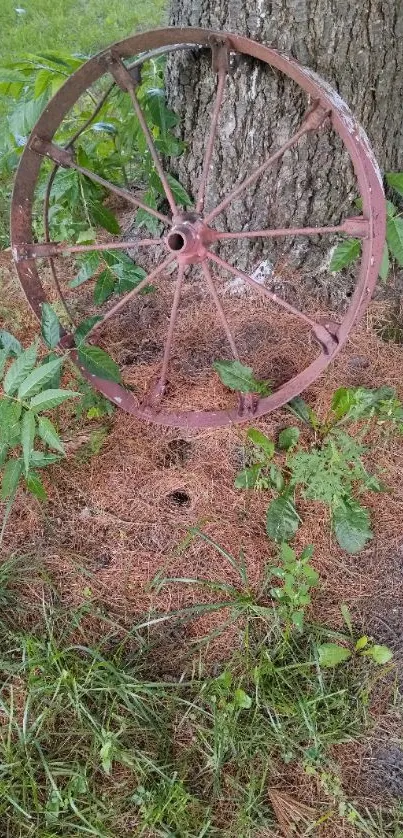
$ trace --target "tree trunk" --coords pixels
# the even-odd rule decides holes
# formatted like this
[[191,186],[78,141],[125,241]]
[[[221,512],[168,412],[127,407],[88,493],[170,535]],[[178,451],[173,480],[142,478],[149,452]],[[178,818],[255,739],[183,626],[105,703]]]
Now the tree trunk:
[[[381,166],[385,171],[403,169],[403,2],[395,0],[255,0],[172,0],[170,14],[171,25],[189,25],[238,32],[284,51],[316,71],[339,91],[367,132]],[[307,136],[253,187],[244,193],[217,220],[217,226],[231,230],[266,227],[305,226],[332,224],[353,213],[352,203],[357,194],[356,182],[348,157],[334,131],[321,129],[316,134]],[[206,208],[212,208],[229,190],[232,185],[246,176],[295,131],[307,106],[306,95],[283,75],[248,59],[237,59],[231,69],[222,106]],[[180,131],[189,148],[177,164],[177,173],[188,190],[194,194],[200,174],[215,86],[209,55],[199,59],[183,52],[171,59],[168,69],[168,87],[171,105],[181,118]],[[315,286],[331,288],[326,273],[329,249],[335,240],[315,237],[275,243],[249,240],[238,243],[236,259],[238,266],[249,268],[268,256],[278,269],[285,253],[288,262],[310,275],[316,272]]]

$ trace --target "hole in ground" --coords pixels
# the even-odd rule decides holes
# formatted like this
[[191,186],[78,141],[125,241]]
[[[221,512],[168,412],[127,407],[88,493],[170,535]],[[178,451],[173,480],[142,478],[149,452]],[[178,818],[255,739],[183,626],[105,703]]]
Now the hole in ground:
[[181,438],[178,438],[170,441],[167,445],[165,450],[160,458],[161,465],[166,468],[181,465],[185,463],[191,455],[192,449],[191,443]]
[[173,491],[168,494],[167,498],[170,504],[174,506],[182,507],[186,507],[190,506],[191,500],[189,494],[185,490],[179,489]]

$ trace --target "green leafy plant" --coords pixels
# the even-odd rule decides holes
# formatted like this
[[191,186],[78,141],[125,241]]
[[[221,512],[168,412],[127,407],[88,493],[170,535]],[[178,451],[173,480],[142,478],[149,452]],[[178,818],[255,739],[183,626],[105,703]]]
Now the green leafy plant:
[[[0,540],[2,540],[7,522],[19,485],[23,483],[26,489],[43,502],[48,498],[39,470],[57,462],[65,456],[65,448],[56,426],[48,414],[70,399],[81,399],[81,393],[61,386],[62,369],[69,356],[69,349],[57,354],[54,350],[58,347],[61,336],[61,325],[55,312],[47,302],[42,307],[41,331],[43,340],[50,351],[45,357],[39,358],[39,338],[25,350],[14,336],[5,330],[0,330],[0,379],[2,383],[3,394],[0,400],[0,465],[2,476],[0,497],[6,504]],[[79,357],[89,371],[116,381],[120,381],[120,372],[114,361],[99,347],[88,345],[83,342],[79,346]],[[92,413],[90,418],[98,415],[104,404],[101,400],[90,401],[87,393],[87,402],[82,409]]]
[[[165,200],[165,194],[129,97],[115,86],[93,119],[74,141],[74,152],[77,163],[116,185],[137,184],[143,193],[143,201],[154,210]],[[0,92],[7,100],[7,116],[0,135],[0,176],[7,177],[15,170],[30,131],[50,98],[73,72],[83,64],[84,58],[60,52],[50,51],[23,56],[0,67]],[[96,228],[101,227],[114,236],[120,233],[119,221],[114,213],[105,203],[107,189],[72,169],[59,169],[55,177],[50,196],[49,218],[51,238],[85,245],[94,241]],[[136,92],[157,149],[162,157],[170,158],[180,155],[185,147],[172,133],[177,123],[176,115],[167,107],[164,89],[164,58],[156,58],[143,65],[141,79]],[[124,254],[91,252],[78,259],[79,272],[73,283],[73,288],[88,280],[100,268],[94,291],[94,303],[101,304],[113,294],[130,290],[145,274]],[[108,85],[108,80],[103,79],[95,92],[97,99],[92,91],[81,97],[57,131],[55,142],[64,147],[91,116]],[[191,201],[183,186],[169,173],[168,179],[177,203],[182,206],[190,205]],[[156,234],[160,226],[157,219],[140,209],[136,216],[136,224]],[[45,163],[38,198],[42,199],[50,166]],[[39,214],[34,220],[40,232],[41,223]]]
[[[247,436],[251,444],[250,464],[237,475],[235,482],[236,488],[272,490],[278,494],[268,506],[266,522],[267,535],[278,542],[290,541],[298,530],[300,519],[296,505],[296,489],[300,490],[305,498],[322,502],[330,508],[334,533],[340,546],[348,552],[355,553],[361,550],[372,536],[369,512],[357,501],[356,494],[363,491],[384,491],[384,486],[376,475],[368,472],[364,459],[368,449],[364,441],[373,427],[390,432],[403,432],[403,408],[392,387],[382,387],[375,390],[363,388],[341,388],[334,393],[330,411],[323,422],[300,397],[290,402],[288,408],[309,428],[309,438],[304,450],[299,442],[300,432],[296,426],[282,430],[277,443],[278,453],[275,457],[275,444],[258,430],[249,429]],[[359,429],[354,437],[344,429],[345,424],[359,423]]]
[[[311,601],[310,590],[318,584],[319,576],[311,563],[314,548],[310,545],[298,556],[288,544],[282,543],[279,548],[278,563],[266,566],[264,575],[257,586],[252,586],[243,553],[238,560],[197,527],[191,529],[180,549],[186,549],[194,538],[200,538],[220,553],[236,574],[239,582],[235,585],[200,578],[180,577],[165,577],[158,574],[152,584],[158,591],[167,586],[180,583],[216,594],[221,593],[224,598],[207,603],[201,607],[200,613],[228,610],[228,616],[220,631],[235,623],[251,620],[261,620],[268,623],[279,620],[287,635],[293,627],[302,632],[304,625],[304,612]],[[197,617],[197,607],[192,606],[181,613],[181,617],[188,613]],[[278,583],[273,587],[274,580]]]
[[304,618],[305,610],[311,601],[310,590],[318,584],[320,574],[311,566],[311,560],[313,553],[313,546],[305,547],[300,556],[285,542],[280,545],[279,566],[269,566],[267,570],[269,575],[281,581],[283,585],[270,588],[270,594],[278,603],[278,614],[285,623],[288,631],[290,626],[294,626],[302,632],[304,625]]
[[[1,499],[7,503],[3,524],[2,535],[19,483],[23,480],[27,489],[41,500],[46,500],[46,490],[37,471],[59,460],[65,455],[63,444],[55,426],[46,414],[69,399],[78,397],[79,393],[59,387],[63,357],[49,358],[38,361],[38,339],[25,350],[8,332],[1,331],[1,372],[3,395],[0,401],[0,434],[1,446],[0,463],[2,470]],[[45,309],[44,330],[48,337],[54,339],[54,322]]]
[[343,618],[347,626],[349,633],[349,638],[346,638],[346,645],[341,645],[338,643],[324,643],[318,646],[319,662],[320,666],[327,668],[332,668],[350,659],[355,655],[369,659],[374,663],[378,665],[386,665],[393,659],[393,652],[386,646],[375,643],[371,637],[364,635],[357,637],[353,630],[351,616],[349,610],[344,603],[341,607]]
[[241,393],[255,393],[264,396],[270,394],[270,383],[267,381],[260,381],[255,378],[252,368],[244,365],[239,360],[231,360],[227,361],[221,360],[214,361],[213,368],[218,374],[223,384],[230,389],[235,390]]
[[[387,223],[386,228],[386,241],[384,247],[383,256],[379,272],[379,278],[385,283],[389,275],[391,259],[399,266],[403,266],[403,221],[401,209],[389,199],[386,203]],[[361,240],[356,238],[348,238],[339,243],[332,254],[329,270],[333,272],[339,271],[356,261],[361,253]],[[403,172],[390,172],[385,175],[387,185],[401,198],[403,194]],[[355,202],[358,209],[362,209],[362,203],[360,199]]]

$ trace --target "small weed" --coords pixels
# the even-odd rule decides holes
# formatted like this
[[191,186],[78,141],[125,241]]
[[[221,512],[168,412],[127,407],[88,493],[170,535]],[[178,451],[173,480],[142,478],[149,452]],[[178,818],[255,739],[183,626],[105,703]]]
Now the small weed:
[[[287,408],[309,428],[310,440],[306,451],[299,444],[300,432],[298,427],[288,427],[280,433],[277,446],[279,454],[277,460],[275,443],[256,429],[249,429],[247,436],[252,445],[251,456],[252,463],[236,476],[235,487],[242,489],[268,489],[278,493],[268,507],[266,523],[267,534],[277,542],[290,541],[298,530],[300,519],[295,503],[296,488],[300,488],[305,498],[322,502],[330,507],[334,532],[339,545],[349,553],[358,553],[372,536],[369,512],[357,501],[356,494],[368,490],[379,492],[386,490],[377,476],[368,472],[363,459],[368,450],[365,440],[375,428],[382,434],[403,433],[403,408],[392,387],[387,387],[371,390],[361,388],[341,388],[334,393],[329,413],[323,422],[300,397],[290,402]],[[359,431],[353,436],[343,428],[350,423],[359,423]],[[285,452],[285,460],[280,452]]]

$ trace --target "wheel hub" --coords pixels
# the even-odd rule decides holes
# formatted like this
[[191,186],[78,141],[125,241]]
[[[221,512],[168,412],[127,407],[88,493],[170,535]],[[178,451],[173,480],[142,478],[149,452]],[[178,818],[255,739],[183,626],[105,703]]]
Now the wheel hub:
[[165,242],[169,252],[174,254],[179,262],[183,264],[193,264],[202,262],[206,258],[210,244],[215,240],[215,231],[207,226],[200,217],[195,213],[181,213],[173,219],[174,224],[165,238]]

